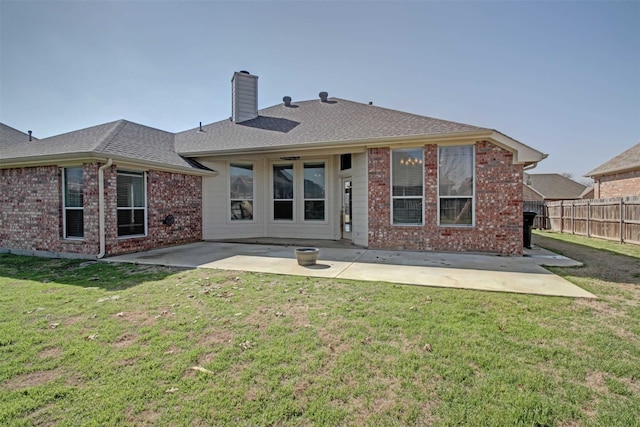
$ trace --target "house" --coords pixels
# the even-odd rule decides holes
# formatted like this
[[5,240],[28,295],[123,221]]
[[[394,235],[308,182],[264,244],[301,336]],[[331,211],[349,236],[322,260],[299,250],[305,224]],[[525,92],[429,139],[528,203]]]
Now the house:
[[81,256],[91,258],[195,241],[260,237],[347,240],[365,247],[407,250],[466,251],[519,255],[523,249],[523,168],[536,166],[546,155],[495,130],[427,117],[336,98],[321,91],[319,99],[296,102],[286,95],[282,103],[258,111],[258,77],[245,71],[233,73],[231,118],[175,134],[122,120],[39,140],[1,134],[0,169],[0,250],[22,253]]
[[585,198],[589,198],[590,191],[590,187],[586,186],[560,174],[530,174],[524,173],[523,196],[525,201],[543,201],[572,200]]
[[619,197],[640,196],[640,142],[632,147],[589,172],[585,176],[591,177],[594,181],[594,198],[610,198]]

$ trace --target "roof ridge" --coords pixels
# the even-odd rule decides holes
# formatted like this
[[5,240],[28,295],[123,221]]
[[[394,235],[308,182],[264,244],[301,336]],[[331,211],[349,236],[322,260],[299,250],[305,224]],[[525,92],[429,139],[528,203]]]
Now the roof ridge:
[[116,126],[108,132],[102,140],[96,146],[94,150],[102,152],[106,152],[108,147],[112,144],[115,138],[121,131],[129,122],[125,119],[121,119],[114,122]]

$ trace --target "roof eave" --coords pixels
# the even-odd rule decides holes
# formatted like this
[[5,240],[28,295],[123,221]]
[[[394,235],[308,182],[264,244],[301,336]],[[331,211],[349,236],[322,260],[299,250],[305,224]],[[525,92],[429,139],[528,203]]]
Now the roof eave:
[[634,165],[636,166],[624,167],[626,168],[613,169],[598,171],[598,169],[595,169],[588,173],[582,176],[591,178],[600,177],[607,175],[610,175],[630,172],[640,170],[640,165]]
[[190,157],[203,157],[228,155],[244,153],[259,154],[277,153],[295,151],[302,151],[331,148],[339,148],[357,147],[361,148],[383,146],[391,144],[414,144],[420,142],[456,142],[486,139],[506,149],[514,154],[514,164],[522,164],[526,166],[534,165],[548,157],[548,154],[543,153],[492,129],[481,129],[472,131],[438,134],[405,135],[394,137],[386,137],[324,142],[302,143],[283,146],[273,146],[256,148],[252,147],[226,149],[178,152],[180,155]]
[[164,171],[171,172],[202,176],[217,176],[219,172],[180,166],[170,165],[164,163],[132,159],[125,156],[114,155],[98,154],[91,152],[81,152],[83,153],[62,154],[16,158],[9,160],[0,160],[0,169],[42,166],[55,164],[56,165],[83,162],[106,162],[109,158],[113,159],[114,163],[131,167],[146,168]]
[[383,146],[391,144],[410,144],[425,141],[433,142],[469,140],[479,138],[485,138],[491,135],[491,130],[482,130],[478,131],[461,132],[442,134],[432,134],[406,135],[394,137],[389,137],[371,138],[350,140],[324,141],[277,146],[261,147],[250,147],[201,151],[180,151],[179,154],[188,157],[201,157],[234,154],[249,152],[253,154],[276,153],[281,152],[307,150],[313,150],[327,148],[337,148],[358,147],[363,148],[370,147]]

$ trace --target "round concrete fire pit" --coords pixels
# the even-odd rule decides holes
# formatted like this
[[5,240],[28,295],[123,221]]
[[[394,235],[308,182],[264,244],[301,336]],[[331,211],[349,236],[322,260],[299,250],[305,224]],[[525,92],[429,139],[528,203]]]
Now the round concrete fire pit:
[[295,253],[298,264],[302,266],[311,266],[316,264],[318,258],[319,250],[318,248],[305,247],[303,248],[296,248]]

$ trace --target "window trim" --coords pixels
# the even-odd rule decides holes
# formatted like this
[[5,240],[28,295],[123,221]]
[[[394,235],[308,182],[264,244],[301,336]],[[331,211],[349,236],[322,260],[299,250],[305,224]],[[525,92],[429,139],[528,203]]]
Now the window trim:
[[[390,174],[389,178],[390,182],[390,225],[396,227],[421,227],[425,225],[425,146],[420,146],[418,147],[399,147],[390,149],[390,157],[389,162],[390,166],[389,170]],[[422,166],[421,170],[422,176],[421,180],[422,188],[422,194],[419,196],[393,196],[393,152],[403,150],[417,150],[417,149],[421,150],[422,158]],[[421,223],[395,223],[394,216],[394,199],[412,199],[421,200]]]
[[[227,221],[232,224],[247,224],[256,222],[256,199],[255,194],[256,188],[255,184],[256,168],[254,162],[228,162],[228,178],[227,193],[228,198],[227,205],[228,211]],[[231,183],[232,185],[231,176],[232,178],[231,170],[235,165],[240,166],[251,166],[253,175],[252,184],[252,198],[250,199],[242,198],[244,199],[231,198]],[[252,203],[253,211],[253,217],[250,219],[238,219],[232,218],[231,211],[231,203],[234,201],[244,201],[249,199]]]
[[[83,199],[83,207],[67,207],[67,184],[66,171],[69,169],[80,169],[82,172],[82,186],[84,191],[84,169],[82,165],[80,166],[76,166],[66,167],[62,168],[62,217],[63,239],[68,240],[73,240],[80,241],[84,240],[84,196]],[[66,214],[67,210],[79,210],[83,212],[83,237],[75,236],[67,236],[67,216]]]
[[[296,196],[298,188],[297,182],[298,166],[299,162],[295,161],[280,161],[278,162],[272,162],[270,168],[270,180],[269,184],[270,190],[270,222],[275,223],[286,224],[297,223],[297,213],[296,204],[297,200]],[[290,164],[292,171],[292,183],[293,187],[292,192],[293,197],[290,199],[275,199],[274,186],[274,167],[279,166],[289,166]],[[291,201],[292,205],[292,219],[275,219],[275,207],[274,205],[276,201]]]
[[[117,170],[116,175],[116,211],[123,210],[136,210],[143,209],[144,213],[144,234],[127,235],[121,236],[119,234],[119,230],[117,217],[116,213],[116,232],[118,240],[130,239],[135,238],[148,237],[148,205],[147,182],[147,171]],[[144,204],[143,208],[139,207],[117,207],[117,178],[120,174],[139,177],[142,177],[143,186]]]
[[[438,145],[437,160],[437,225],[440,227],[467,228],[471,228],[476,226],[476,156],[476,148],[475,144],[451,144],[449,145]],[[471,196],[466,196],[462,197],[458,196],[440,196],[440,154],[442,148],[457,147],[461,147],[466,146],[471,147],[472,151],[471,160],[472,158],[472,192]],[[442,224],[440,211],[441,199],[460,199],[465,198],[471,199],[472,204],[471,213],[471,224]]]

